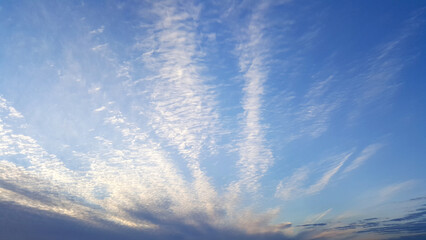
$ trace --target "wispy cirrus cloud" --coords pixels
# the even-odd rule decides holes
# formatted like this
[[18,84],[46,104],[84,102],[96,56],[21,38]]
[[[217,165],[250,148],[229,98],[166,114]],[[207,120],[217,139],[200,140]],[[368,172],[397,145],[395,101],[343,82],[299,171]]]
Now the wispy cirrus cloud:
[[331,89],[333,84],[336,80],[335,81],[333,74],[325,79],[321,79],[314,82],[307,91],[304,97],[304,100],[300,107],[301,111],[297,113],[297,121],[302,123],[303,125],[299,134],[303,135],[307,134],[313,137],[318,137],[322,135],[329,127],[330,122],[332,115],[342,104],[343,99],[338,92],[333,92]]
[[366,56],[363,63],[356,63],[353,68],[348,72],[360,72],[360,74],[351,76],[352,80],[352,88],[346,91],[349,96],[354,96],[351,101],[354,105],[353,110],[348,114],[349,121],[353,123],[359,118],[361,114],[369,109],[379,106],[388,106],[389,100],[400,87],[402,83],[397,77],[403,70],[416,56],[403,57],[400,50],[403,46],[409,43],[410,38],[417,33],[420,26],[418,20],[424,11],[415,11],[411,17],[402,23],[398,32],[393,38],[385,40],[372,49],[371,53]]
[[339,162],[325,173],[324,174],[317,182],[309,187],[306,191],[307,194],[312,194],[317,193],[324,189],[326,185],[330,182],[331,178],[336,174],[347,160],[352,154],[353,153],[350,153],[343,156],[341,161]]
[[311,179],[313,174],[317,175],[311,169],[318,169],[318,167],[312,167],[316,164],[311,164],[308,166],[302,167],[296,170],[293,175],[280,181],[276,189],[275,197],[287,200],[298,198],[303,196],[312,195],[318,193],[324,189],[329,183],[333,176],[341,169],[343,165],[351,156],[352,152],[347,152],[335,156],[331,158],[331,164],[327,163],[330,165],[321,176],[317,180],[310,184],[306,182]]
[[165,1],[154,3],[148,12],[156,17],[156,21],[146,29],[150,34],[134,46],[144,52],[140,58],[153,73],[149,77],[141,82],[150,84],[150,100],[152,109],[143,113],[149,117],[151,125],[157,135],[178,150],[179,154],[185,159],[194,179],[194,185],[197,192],[197,198],[203,200],[206,208],[210,213],[214,211],[217,193],[210,183],[207,174],[201,169],[200,160],[200,155],[205,148],[214,148],[214,137],[219,131],[218,116],[215,110],[215,97],[213,91],[206,83],[201,74],[203,67],[199,60],[204,54],[198,49],[197,45],[200,40],[196,34],[200,7],[193,2],[179,3]]
[[328,209],[323,212],[307,217],[306,221],[305,219],[305,224],[312,224],[317,222],[324,218],[324,217],[330,213],[330,212],[334,209],[330,208]]
[[406,181],[390,185],[385,187],[378,192],[377,200],[375,201],[379,202],[383,202],[387,200],[395,195],[399,194],[400,192],[405,191],[412,187],[416,184],[416,181],[414,180],[408,180],[410,181]]
[[265,3],[262,3],[257,6],[258,9],[251,15],[246,31],[246,35],[242,43],[238,46],[240,71],[244,80],[242,107],[244,111],[243,115],[243,119],[240,124],[242,125],[242,139],[239,144],[239,152],[240,158],[237,163],[240,173],[240,180],[232,184],[232,191],[238,191],[242,190],[250,192],[256,192],[259,187],[259,181],[273,163],[273,157],[272,152],[267,146],[265,135],[264,127],[262,123],[262,106],[263,102],[262,97],[264,93],[264,83],[268,77],[268,71],[266,67],[263,63],[267,57],[267,41],[264,36],[265,27],[263,16],[265,9],[269,6]]
[[[283,78],[294,80],[300,75],[313,81],[299,90],[289,88],[276,95],[277,101],[272,101],[271,108],[280,119],[285,119],[285,125],[277,121],[276,131],[282,131],[282,138],[289,142],[308,136],[315,138],[323,136],[330,129],[335,127],[330,123],[342,117],[348,118],[348,128],[355,124],[364,114],[368,114],[374,108],[388,109],[393,96],[403,83],[398,77],[408,64],[414,60],[415,56],[406,57],[402,50],[409,42],[412,37],[418,33],[419,23],[418,19],[422,16],[422,11],[414,12],[412,17],[402,23],[396,34],[383,39],[359,58],[354,58],[350,56],[346,56],[345,60],[348,67],[335,68],[341,53],[332,51],[328,54],[324,55],[324,59],[315,63],[320,67],[313,67],[309,56],[303,50],[296,52],[285,52],[280,67],[284,72],[288,69],[296,69],[291,73],[283,73]],[[327,27],[322,25],[321,21],[317,21],[315,27],[305,33],[313,36],[306,39],[287,39],[288,45],[296,45],[309,46],[316,49],[320,46],[318,37]],[[303,67],[307,65],[312,67],[309,71]],[[321,18],[321,16],[312,16],[313,19]],[[287,59],[286,54],[292,56]]]
[[[300,197],[306,195],[311,195],[322,191],[329,183],[333,176],[339,173],[343,176],[361,166],[364,162],[370,158],[378,151],[382,148],[383,144],[377,143],[365,147],[355,158],[354,155],[354,151],[346,152],[329,159],[335,159],[334,164],[330,166],[316,182],[309,185],[305,184],[315,175],[315,170],[311,169],[320,169],[320,165],[317,164],[316,167],[312,167],[316,164],[311,163],[307,166],[301,167],[294,171],[293,175],[282,180],[277,187],[275,196],[286,200]],[[353,160],[349,159],[354,158]]]
[[363,149],[359,156],[351,162],[349,166],[346,167],[343,171],[343,173],[347,173],[356,169],[362,165],[365,161],[372,157],[375,153],[381,149],[383,145],[378,143],[374,144],[372,144]]

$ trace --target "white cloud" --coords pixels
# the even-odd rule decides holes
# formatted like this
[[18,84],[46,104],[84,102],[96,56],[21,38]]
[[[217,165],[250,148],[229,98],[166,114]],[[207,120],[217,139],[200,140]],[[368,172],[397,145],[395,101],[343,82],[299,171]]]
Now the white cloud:
[[284,200],[288,200],[315,194],[323,190],[329,183],[332,178],[340,169],[352,154],[353,153],[346,153],[340,154],[331,158],[332,162],[331,167],[328,167],[328,169],[317,181],[312,184],[305,184],[310,179],[314,169],[313,164],[297,169],[294,174],[290,177],[282,180],[278,185],[275,193],[275,197],[280,198]]
[[4,98],[0,96],[0,108],[2,109],[6,109],[7,108],[6,99],[4,99]]
[[301,134],[308,134],[314,137],[318,137],[324,133],[329,127],[329,122],[334,111],[336,111],[341,104],[342,99],[335,92],[329,91],[332,85],[335,80],[333,74],[327,78],[323,80],[319,80],[313,83],[304,97],[304,102],[300,105],[301,110],[299,112],[297,121],[303,123],[301,127]]
[[[117,132],[121,137],[117,139],[99,135],[93,138],[96,140],[88,153],[73,151],[73,155],[78,162],[88,164],[90,169],[82,171],[68,169],[60,159],[44,150],[32,137],[17,133],[7,125],[0,123],[0,156],[23,155],[29,162],[28,166],[19,166],[9,161],[0,161],[0,180],[10,183],[12,187],[0,186],[0,200],[36,209],[71,217],[86,223],[102,227],[105,221],[137,229],[151,229],[161,227],[142,218],[131,214],[145,209],[162,219],[177,218],[185,224],[196,226],[203,224],[192,220],[192,215],[202,213],[207,215],[207,223],[219,227],[233,227],[254,233],[271,232],[285,232],[290,223],[274,225],[272,221],[278,214],[276,209],[260,215],[249,209],[244,209],[244,215],[239,214],[242,209],[234,209],[230,212],[225,211],[226,206],[219,205],[219,197],[213,199],[200,196],[206,187],[201,181],[187,181],[161,146],[150,138],[150,133],[144,132],[135,124],[130,122],[120,111],[114,110],[115,104],[110,102],[103,110],[105,127],[108,133]],[[10,109],[6,103],[4,109]],[[100,223],[97,219],[103,219]]]
[[96,51],[94,52],[105,50],[107,48],[108,44],[106,43],[102,44],[100,44],[93,47],[92,46],[92,51]]
[[107,107],[104,106],[100,107],[94,110],[96,112],[100,112],[105,110],[106,108]]
[[383,102],[389,99],[394,94],[401,84],[397,77],[410,60],[401,57],[400,52],[401,47],[399,46],[406,44],[408,38],[418,32],[418,26],[416,22],[418,16],[414,16],[405,22],[403,27],[397,33],[394,38],[377,46],[365,60],[365,65],[358,66],[360,74],[354,77],[355,83],[350,92],[356,93],[356,97],[353,102],[357,105],[353,112],[349,116],[349,120],[354,123],[360,116],[363,110],[368,108],[382,106]]
[[308,179],[309,170],[306,168],[300,168],[295,171],[292,176],[281,181],[277,187],[276,193],[275,196],[283,199],[286,200],[293,198],[302,194],[304,190],[303,189],[304,182]]
[[314,184],[309,187],[306,191],[307,194],[313,194],[318,192],[324,189],[327,184],[328,184],[330,180],[339,170],[347,160],[352,154],[353,153],[350,153],[345,156],[342,159],[338,164],[330,169]]
[[394,196],[413,187],[416,183],[416,181],[414,180],[408,180],[410,181],[406,181],[390,185],[385,187],[380,190],[379,189],[378,195],[377,202],[381,202],[385,201]]
[[[144,109],[143,113],[150,119],[150,123],[156,134],[176,148],[180,155],[185,159],[194,179],[194,186],[197,193],[197,198],[202,199],[208,211],[213,211],[216,194],[200,164],[200,155],[205,148],[210,148],[215,136],[220,132],[218,121],[218,115],[215,110],[215,95],[200,73],[203,67],[198,59],[204,54],[197,49],[197,45],[200,40],[196,34],[197,26],[197,20],[200,8],[190,2],[181,3],[167,2],[155,2],[149,13],[156,15],[157,21],[151,27],[147,25],[147,30],[151,33],[135,47],[145,51],[140,58],[153,74],[147,78],[156,80],[150,82],[150,97],[151,109]],[[185,11],[179,11],[182,7]]]
[[91,32],[89,33],[94,35],[103,33],[103,32],[105,28],[106,27],[102,26],[97,29],[93,29],[95,30],[89,31]]
[[[88,153],[74,153],[81,163],[85,161],[90,162],[90,170],[84,173],[76,172],[66,168],[60,160],[55,156],[46,152],[33,138],[20,134],[14,134],[13,130],[2,124],[0,126],[0,136],[2,140],[0,146],[0,157],[15,155],[21,155],[28,159],[29,165],[25,167],[18,166],[8,161],[0,161],[0,179],[13,185],[13,189],[1,189],[3,194],[0,199],[29,207],[65,215],[95,224],[94,215],[104,220],[131,227],[151,228],[155,226],[144,220],[130,216],[127,211],[137,210],[139,204],[151,206],[151,210],[171,211],[178,216],[185,216],[198,209],[202,209],[202,204],[193,196],[189,186],[178,173],[157,144],[152,143],[138,128],[127,122],[125,118],[119,113],[108,111],[106,123],[112,125],[114,129],[123,133],[123,145],[118,149],[114,148],[113,142],[101,137],[96,137],[100,142],[100,147]],[[173,204],[167,209],[160,210],[164,206],[155,206],[164,201],[169,201]],[[95,192],[96,189],[103,189],[104,195],[99,198]],[[31,199],[39,195],[41,200]],[[28,196],[21,194],[28,192]]]
[[7,116],[11,118],[23,118],[23,115],[19,112],[13,107],[9,105],[9,104],[6,100],[6,99],[0,96],[0,112],[7,112]]
[[101,86],[98,85],[100,84],[95,84],[97,85],[93,85],[88,91],[89,94],[94,94],[100,91],[101,90]]
[[306,221],[305,219],[305,224],[311,224],[316,223],[322,219],[327,215],[334,209],[330,208],[328,209],[323,212],[307,217]]
[[131,70],[130,63],[127,62],[119,66],[118,71],[117,69],[117,74],[116,76],[120,78],[121,77],[125,77],[127,79],[131,79],[130,70]]
[[343,173],[347,173],[354,170],[359,167],[367,160],[373,156],[383,145],[378,143],[374,144],[372,144],[363,149],[360,155],[350,163],[350,165],[346,167],[343,171]]
[[267,47],[265,47],[267,41],[263,38],[264,24],[262,20],[263,9],[264,5],[260,4],[251,18],[247,28],[247,39],[238,46],[238,50],[240,55],[239,60],[240,70],[243,76],[244,82],[242,106],[244,113],[244,118],[240,124],[243,128],[242,133],[243,138],[238,145],[240,158],[237,163],[240,173],[240,180],[233,183],[235,188],[251,192],[256,192],[259,187],[259,181],[273,163],[273,156],[271,150],[267,147],[265,138],[264,127],[261,122],[262,116],[262,97],[264,93],[264,83],[267,79],[267,71],[263,63],[266,57]]
[[20,112],[16,111],[16,109],[12,107],[9,107],[9,112],[10,110],[9,117],[18,118],[23,118],[23,116]]

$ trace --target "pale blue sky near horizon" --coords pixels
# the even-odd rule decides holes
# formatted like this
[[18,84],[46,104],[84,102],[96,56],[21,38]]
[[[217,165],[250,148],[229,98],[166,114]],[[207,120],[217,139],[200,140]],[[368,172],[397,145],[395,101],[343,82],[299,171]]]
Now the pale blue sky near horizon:
[[26,239],[29,235],[39,239],[55,239],[59,236],[87,239],[272,239],[426,239],[426,146],[426,40],[426,1],[247,1],[226,0],[218,1],[4,1],[0,2],[0,238]]

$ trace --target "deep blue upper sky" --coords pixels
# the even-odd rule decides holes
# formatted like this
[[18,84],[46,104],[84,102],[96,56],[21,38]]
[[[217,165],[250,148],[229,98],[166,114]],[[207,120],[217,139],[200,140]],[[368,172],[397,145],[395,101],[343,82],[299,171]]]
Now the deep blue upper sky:
[[183,239],[426,239],[426,190],[425,186],[426,156],[426,40],[426,1],[235,1],[7,1],[0,1],[0,239]]

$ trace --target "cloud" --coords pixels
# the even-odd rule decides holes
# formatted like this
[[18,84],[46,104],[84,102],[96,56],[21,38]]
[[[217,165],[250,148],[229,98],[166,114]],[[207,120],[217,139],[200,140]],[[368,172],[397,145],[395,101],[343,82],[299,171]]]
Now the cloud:
[[7,117],[12,118],[23,118],[23,115],[14,108],[7,103],[6,99],[0,96],[0,110],[3,111],[8,112],[8,113]]
[[103,33],[103,32],[105,28],[106,27],[102,26],[97,29],[93,29],[95,30],[89,31],[91,32],[89,33],[94,35]]
[[[172,227],[171,236],[187,236],[184,230],[199,232],[204,239],[208,239],[210,228],[218,236],[242,236],[250,240],[251,235],[267,239],[285,239],[283,232],[291,224],[287,223],[271,224],[278,212],[274,211],[258,215],[255,210],[240,208],[232,210],[226,208],[225,197],[219,196],[201,165],[201,156],[205,150],[215,150],[215,136],[221,133],[216,106],[215,93],[202,74],[204,66],[200,60],[204,53],[199,50],[198,23],[199,6],[191,3],[163,2],[153,3],[149,11],[153,22],[148,34],[136,37],[143,42],[134,44],[135,49],[145,52],[136,60],[142,62],[150,70],[141,78],[135,79],[132,70],[135,61],[121,62],[111,52],[113,41],[103,44],[92,41],[82,45],[64,44],[70,47],[66,54],[66,68],[55,67],[58,83],[52,87],[57,95],[71,101],[55,102],[56,115],[53,120],[46,120],[46,126],[53,122],[63,127],[63,123],[88,119],[81,122],[88,125],[89,131],[77,131],[71,123],[70,130],[76,131],[77,135],[84,134],[78,141],[64,143],[69,152],[62,152],[45,141],[40,142],[29,133],[17,128],[17,113],[13,113],[14,119],[1,116],[2,121],[11,121],[1,125],[1,144],[2,156],[8,159],[0,162],[1,172],[1,201],[10,203],[20,208],[26,208],[67,219],[83,223],[93,227],[106,228],[110,226],[132,230],[139,229],[145,233],[156,230],[160,232]],[[139,88],[141,96],[129,95],[122,104],[116,99],[122,97],[120,87]],[[140,116],[135,117],[125,108],[129,106],[141,112]],[[256,78],[257,70],[253,68],[247,76]],[[12,107],[2,100],[0,105],[9,111]],[[66,92],[71,87],[76,87],[75,96]],[[88,35],[101,33],[103,28],[92,30]],[[21,158],[24,165],[9,160],[13,158]],[[38,106],[40,114],[53,114]],[[89,70],[84,67],[87,62],[94,63]],[[108,68],[96,69],[98,63]],[[147,100],[145,105],[137,101],[141,99]],[[186,167],[179,162],[182,158],[186,163]],[[86,25],[83,30],[94,29]],[[88,111],[75,111],[80,107]],[[247,218],[239,216],[241,210]],[[102,50],[103,55],[93,52]],[[102,43],[103,35],[98,35]],[[185,175],[188,169],[191,176]],[[106,84],[111,80],[113,86]],[[55,155],[47,150],[60,154]]]
[[[94,136],[97,144],[93,144],[90,151],[85,153],[74,151],[73,154],[80,163],[88,162],[88,170],[78,171],[69,169],[55,156],[48,153],[31,137],[15,133],[4,124],[0,135],[4,138],[2,156],[22,154],[28,159],[28,166],[22,167],[8,161],[0,161],[0,180],[1,202],[9,202],[17,206],[56,215],[61,218],[78,220],[93,227],[102,229],[109,226],[126,227],[135,231],[143,231],[142,235],[147,234],[155,239],[160,239],[175,235],[188,236],[188,231],[207,239],[212,236],[241,236],[250,240],[253,235],[267,239],[286,239],[282,233],[290,224],[270,224],[277,211],[259,215],[247,209],[240,217],[218,205],[211,211],[203,198],[197,195],[198,186],[186,181],[161,147],[135,124],[130,122],[111,102],[99,114],[103,115],[105,127],[121,135],[119,142],[106,136]],[[157,234],[153,229],[163,229],[164,234]]]
[[326,223],[317,223],[313,224],[305,224],[299,226],[301,227],[312,228],[325,226],[328,224]]
[[186,225],[181,222],[170,221],[162,223],[170,227],[161,231],[143,231],[136,229],[126,228],[111,224],[104,227],[91,226],[68,217],[55,214],[49,214],[45,212],[19,206],[0,204],[0,211],[9,218],[1,218],[0,221],[4,229],[0,233],[0,237],[4,239],[16,239],[53,240],[58,238],[67,240],[76,239],[86,240],[95,239],[118,240],[118,239],[129,240],[143,239],[150,240],[207,239],[205,240],[224,239],[236,239],[255,240],[259,239],[268,240],[279,240],[296,239],[294,238],[286,237],[281,234],[273,233],[247,234],[238,230],[213,228],[206,225],[200,228],[196,228]]
[[344,153],[330,158],[331,159],[335,159],[334,163],[328,169],[317,181],[309,185],[306,181],[312,179],[313,171],[313,163],[307,166],[301,167],[294,171],[293,175],[280,181],[276,189],[275,197],[287,200],[315,194],[323,190],[329,183],[332,177],[336,175],[339,172],[346,173],[352,171],[360,166],[365,161],[378,151],[382,146],[382,144],[375,143],[377,144],[372,144],[363,149],[359,156],[352,161],[348,167],[340,171],[344,165],[353,155],[353,151]]
[[[23,32],[21,38],[44,43],[32,52],[34,46],[24,48],[22,56],[32,55],[28,63],[19,63],[15,70],[23,69],[35,79],[26,90],[16,89],[9,91],[23,97],[15,107],[0,96],[0,212],[6,216],[0,222],[5,231],[0,232],[0,238],[71,239],[310,239],[317,229],[333,227],[323,220],[332,209],[314,215],[302,226],[282,220],[279,208],[257,210],[267,203],[246,200],[246,196],[263,197],[262,179],[275,161],[265,119],[270,111],[267,104],[270,79],[273,49],[267,9],[277,5],[268,1],[253,4],[248,1],[238,2],[231,1],[228,17],[241,6],[249,7],[242,12],[249,22],[238,26],[245,35],[241,38],[235,36],[223,46],[238,45],[234,50],[240,68],[236,78],[242,81],[241,95],[232,96],[240,105],[233,108],[232,116],[219,116],[227,101],[221,99],[207,72],[205,40],[211,43],[223,41],[223,32],[212,33],[227,24],[220,19],[212,19],[214,30],[204,35],[206,25],[200,20],[210,3],[167,1],[121,3],[119,9],[125,9],[126,24],[116,24],[116,16],[123,13],[101,15],[111,5],[92,10],[77,5],[55,4],[68,11],[49,11],[58,9],[37,3],[42,16],[34,26],[44,27],[39,23],[65,21],[40,31],[30,37]],[[326,74],[325,78],[319,77],[301,93],[300,103],[292,105],[290,109],[289,134],[296,138],[302,136],[320,137],[330,126],[333,114],[340,109],[345,98],[340,90],[334,90],[338,75]],[[351,157],[351,153],[345,152],[329,159],[301,166],[279,183],[275,196],[286,200],[317,194],[329,186]],[[232,172],[227,180],[216,185],[208,167],[217,158],[223,159],[217,169]],[[357,168],[377,151],[374,144],[367,147],[343,172],[350,172]],[[236,151],[208,158],[220,147],[217,143],[225,133],[230,135],[228,145]],[[394,223],[420,219],[425,214],[419,213],[392,219]],[[85,18],[92,14],[101,18],[93,19],[98,23],[107,19],[106,27],[90,26]],[[382,196],[391,196],[408,184],[382,190]],[[297,98],[288,90],[285,101],[293,103]],[[62,24],[71,19],[79,19],[62,31]],[[394,50],[399,42],[387,46],[384,52]],[[360,227],[378,227],[371,221]],[[305,41],[314,41],[311,34],[305,34]],[[225,82],[234,76],[219,75]],[[234,123],[231,127],[225,126],[230,118]],[[301,234],[294,233],[296,228],[303,229]],[[24,96],[27,89],[32,97]],[[27,82],[19,80],[19,87]],[[15,79],[6,81],[6,86]],[[107,28],[109,34],[102,34]]]
[[[166,2],[154,3],[148,13],[154,15],[156,20],[147,30],[150,34],[142,37],[141,41],[135,44],[136,48],[144,52],[140,58],[153,74],[140,83],[149,83],[150,94],[149,98],[151,105],[149,110],[142,113],[150,119],[149,123],[157,135],[169,145],[173,146],[186,162],[192,176],[195,180],[194,184],[197,197],[203,200],[207,211],[213,211],[217,194],[205,173],[201,168],[200,155],[204,149],[214,149],[214,136],[220,133],[218,121],[218,115],[215,110],[215,95],[211,88],[206,84],[204,78],[201,74],[203,66],[198,59],[204,54],[196,47],[199,41],[196,31],[198,24],[199,6],[191,2],[182,3]],[[153,82],[147,79],[156,79]]]
[[276,189],[275,197],[287,200],[315,194],[323,190],[329,183],[331,179],[340,169],[352,154],[352,152],[348,153],[343,153],[336,156],[332,157],[332,165],[328,169],[317,181],[312,184],[306,184],[307,180],[311,179],[313,164],[297,169],[291,177],[281,180]]
[[347,173],[354,170],[359,167],[367,160],[375,154],[383,145],[378,143],[374,144],[372,144],[363,149],[359,156],[351,162],[349,166],[346,167],[343,171],[343,173]]
[[98,112],[105,110],[107,108],[104,106],[97,108],[93,111]]
[[[420,19],[418,13],[403,23],[401,28],[391,37],[377,44],[369,50],[360,59],[355,59],[348,55],[340,57],[347,52],[333,52],[328,55],[324,55],[324,60],[315,64],[321,66],[309,71],[302,66],[310,65],[310,56],[301,50],[294,54],[291,49],[281,56],[282,62],[278,71],[284,72],[288,69],[297,69],[292,73],[284,73],[284,78],[290,81],[298,79],[298,77],[310,79],[314,81],[299,89],[289,88],[276,95],[277,100],[271,103],[274,113],[278,119],[274,130],[281,133],[280,141],[291,142],[306,136],[317,138],[325,134],[332,127],[331,122],[337,120],[342,116],[346,116],[350,125],[358,124],[361,116],[370,112],[374,109],[381,111],[391,106],[389,101],[402,83],[398,77],[402,70],[413,60],[413,56],[408,56],[402,50],[412,36],[418,33]],[[287,37],[284,41],[291,46],[301,44],[300,50],[319,43],[318,39],[301,39],[302,44]],[[314,17],[316,25],[313,31],[306,34],[315,36],[315,32],[320,33],[328,26],[321,26],[321,21]],[[340,66],[336,68],[337,59],[345,59],[351,67],[345,68]]]
[[389,220],[376,220],[357,223],[353,223],[345,227],[339,228],[339,229],[351,228],[357,230],[357,233],[376,233],[387,236],[392,236],[392,234],[397,234],[408,237],[412,236],[420,238],[426,235],[425,229],[426,225],[426,209],[418,209],[414,212],[398,218],[394,218]]
[[306,168],[298,168],[293,175],[288,178],[281,181],[277,187],[275,197],[277,197],[281,198],[285,200],[293,198],[296,196],[301,196],[304,192],[303,187],[304,183],[308,178],[309,170]]
[[332,75],[327,78],[323,80],[318,80],[311,85],[304,97],[304,101],[300,107],[301,110],[297,113],[298,117],[298,122],[302,122],[303,124],[301,131],[301,134],[308,134],[314,137],[318,137],[324,133],[328,128],[331,117],[334,111],[336,111],[341,104],[342,104],[342,100],[340,96],[332,91],[330,89],[335,81],[334,76]]
[[414,180],[408,180],[410,181],[406,181],[399,183],[393,184],[385,187],[378,192],[378,196],[377,201],[382,202],[399,193],[402,191],[404,191],[412,187],[416,184],[416,181]]
[[325,187],[329,182],[332,177],[336,174],[346,161],[352,154],[353,153],[350,153],[343,157],[343,158],[337,165],[329,170],[314,184],[309,187],[306,191],[307,194],[313,194],[318,192],[324,189]]
[[241,190],[253,193],[257,191],[259,187],[259,181],[273,163],[273,158],[272,151],[267,147],[265,138],[264,127],[261,122],[262,118],[262,97],[264,93],[264,83],[267,79],[267,70],[263,63],[265,61],[267,49],[267,41],[262,37],[264,33],[263,13],[265,5],[259,4],[256,11],[250,18],[247,28],[247,32],[246,39],[238,46],[240,71],[244,80],[242,107],[244,111],[244,118],[240,124],[243,127],[242,134],[243,139],[239,142],[239,152],[240,158],[237,163],[240,173],[240,180],[233,183],[233,191],[237,191]]
[[[9,224],[14,228],[21,219],[22,227],[26,227],[26,217],[37,217],[49,223],[56,221],[68,225],[60,228],[71,236],[82,234],[79,238],[92,239],[112,230],[113,234],[105,239],[120,239],[123,231],[136,232],[138,237],[145,236],[149,239],[189,239],[192,232],[199,239],[288,239],[283,233],[291,227],[291,222],[276,223],[277,209],[262,213],[243,207],[227,208],[226,196],[218,194],[202,166],[202,155],[215,149],[215,139],[222,131],[218,118],[216,94],[203,75],[204,66],[201,59],[205,53],[198,47],[201,40],[197,34],[200,6],[192,3],[163,1],[152,3],[150,10],[140,10],[141,19],[148,11],[152,21],[146,35],[134,37],[138,42],[131,48],[143,53],[137,58],[122,63],[112,52],[114,41],[104,42],[103,27],[90,31],[91,26],[82,26],[85,37],[96,34],[99,42],[92,40],[83,44],[64,43],[68,50],[59,57],[65,56],[65,67],[51,65],[55,73],[54,93],[59,98],[47,98],[36,108],[45,124],[55,123],[62,128],[65,122],[71,122],[70,130],[83,137],[62,144],[63,138],[33,137],[35,132],[19,130],[18,121],[27,121],[4,100],[0,99],[0,110],[7,112],[0,116],[1,157],[0,166],[0,202],[9,204],[16,212],[16,222]],[[263,127],[260,122],[261,97],[262,93],[258,91],[266,77],[263,73],[262,59],[254,55],[252,65],[244,74],[247,84],[243,90],[246,94],[244,107],[247,115],[243,142],[247,148],[241,147],[241,155],[249,148],[251,161],[258,169],[254,171],[255,183],[265,173],[272,157],[259,160],[264,153],[271,154],[264,144]],[[47,236],[48,230],[43,227],[27,228],[35,235],[56,239],[56,235]],[[133,66],[142,63],[146,72],[142,77],[135,78]],[[44,108],[51,99],[65,99],[70,101],[55,101],[54,108]],[[73,123],[79,121],[87,125],[87,129],[75,129]],[[68,150],[62,152],[52,145],[53,140]],[[130,93],[121,103],[122,93],[126,90]],[[141,111],[139,116],[132,115],[135,109]],[[249,183],[252,179],[243,178],[244,183]],[[122,88],[142,89],[140,92]],[[20,158],[21,164],[10,160]],[[85,68],[85,63],[92,63],[90,68]],[[14,233],[4,233],[6,239]],[[54,119],[44,119],[54,114]],[[134,237],[124,234],[124,239]],[[251,140],[252,133],[258,140]],[[34,119],[30,124],[39,124]],[[262,146],[256,148],[260,140]],[[81,225],[88,227],[80,230]],[[39,126],[31,126],[38,130]]]
[[315,223],[319,221],[327,215],[332,211],[332,208],[330,208],[325,211],[308,217],[305,221],[308,225],[309,224]]
[[96,51],[101,51],[107,48],[108,44],[106,43],[102,44],[100,44],[93,47],[92,46],[92,51],[98,52]]
[[369,213],[371,217],[357,220],[352,217],[349,218],[349,222],[344,219],[332,219],[325,223],[320,225],[310,224],[299,226],[314,230],[313,234],[310,238],[327,239],[344,239],[348,237],[354,237],[357,239],[422,239],[426,234],[425,228],[426,224],[426,211],[423,200],[419,200],[416,204],[412,205],[411,201],[404,201],[396,203],[391,206],[387,205],[383,205],[379,207],[385,207],[390,212],[401,207],[410,209],[407,214],[405,211],[402,216],[393,214],[394,217],[389,218],[377,217],[371,216],[375,213]]
[[355,106],[349,116],[349,120],[353,122],[359,118],[363,111],[374,107],[383,106],[384,101],[388,101],[394,94],[401,84],[397,77],[401,72],[414,57],[402,56],[400,50],[407,43],[411,36],[416,35],[421,24],[419,24],[419,18],[423,11],[415,11],[410,18],[403,22],[402,26],[392,39],[386,41],[381,44],[377,45],[365,59],[365,64],[359,64],[357,67],[361,73],[353,78],[354,83],[352,88],[348,92],[354,94],[353,102]]
[[397,218],[395,218],[388,221],[390,222],[400,222],[404,221],[417,220],[421,218],[425,218],[426,214],[426,208],[419,208],[418,210],[417,208],[415,213],[411,213],[403,217]]
[[[127,167],[117,168],[108,168],[108,162],[117,165],[123,155],[122,150],[115,150],[107,152],[107,156],[102,163],[97,162],[95,157],[89,155],[80,155],[82,161],[86,159],[91,161],[91,170],[83,174],[69,169],[55,156],[48,153],[32,138],[21,134],[17,134],[6,126],[2,126],[0,134],[2,140],[0,157],[12,157],[19,155],[28,160],[26,166],[18,166],[12,161],[0,161],[0,165],[2,169],[1,179],[2,201],[9,201],[20,205],[69,216],[84,221],[95,223],[91,218],[97,216],[105,220],[128,226],[148,227],[149,223],[136,219],[130,220],[111,204],[108,200],[115,199],[115,204],[126,200],[120,196],[116,196],[117,192],[121,194],[137,190],[131,183],[135,180],[134,170]],[[99,186],[103,186],[111,196],[102,199],[97,198],[92,189]],[[173,178],[173,172],[167,171],[168,167],[164,166],[154,172],[164,172],[168,179]],[[122,185],[111,182],[113,178],[126,182],[128,186],[134,187],[130,190]],[[180,180],[168,180],[175,184],[171,186],[174,193],[179,193],[176,188]],[[139,137],[134,134],[126,134],[134,139]],[[122,121],[116,121],[112,124],[119,124],[124,122],[123,118]],[[122,174],[126,174],[127,179],[123,179]],[[140,145],[137,151],[143,151]],[[153,152],[153,148],[149,147],[149,152]],[[162,182],[157,179],[151,179],[155,181]],[[99,151],[96,156],[103,152]]]

